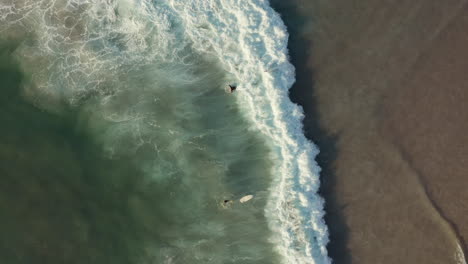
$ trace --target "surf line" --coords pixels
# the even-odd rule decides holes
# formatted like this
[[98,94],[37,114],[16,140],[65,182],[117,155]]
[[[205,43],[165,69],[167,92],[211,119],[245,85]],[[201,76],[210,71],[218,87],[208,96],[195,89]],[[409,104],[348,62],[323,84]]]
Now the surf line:
[[453,221],[446,216],[440,207],[435,201],[430,194],[427,185],[422,176],[422,172],[412,165],[412,160],[406,151],[404,151],[400,145],[394,143],[401,155],[403,160],[405,160],[410,168],[413,170],[416,175],[417,179],[421,186],[424,194],[429,203],[437,214],[441,219],[448,227],[457,241],[457,254],[459,259],[461,263],[466,263],[466,259],[465,257],[468,251],[466,243],[457,226]]

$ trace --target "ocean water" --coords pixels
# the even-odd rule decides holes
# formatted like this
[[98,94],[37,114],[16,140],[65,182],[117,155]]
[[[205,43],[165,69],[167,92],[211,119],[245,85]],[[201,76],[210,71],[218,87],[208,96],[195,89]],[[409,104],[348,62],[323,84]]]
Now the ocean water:
[[[294,70],[287,57],[287,32],[279,16],[269,6],[268,1],[204,0],[117,0],[98,1],[76,0],[0,0],[0,120],[3,128],[0,133],[0,217],[0,230],[4,235],[0,242],[0,261],[8,263],[330,263],[326,250],[328,235],[323,218],[323,200],[316,193],[319,186],[319,169],[314,160],[319,150],[302,135],[302,109],[289,101],[288,90],[294,81]],[[238,84],[238,90],[231,95],[224,91],[227,84]],[[253,199],[245,204],[238,201],[245,195],[254,195]],[[235,201],[227,207],[222,204],[225,199]]]

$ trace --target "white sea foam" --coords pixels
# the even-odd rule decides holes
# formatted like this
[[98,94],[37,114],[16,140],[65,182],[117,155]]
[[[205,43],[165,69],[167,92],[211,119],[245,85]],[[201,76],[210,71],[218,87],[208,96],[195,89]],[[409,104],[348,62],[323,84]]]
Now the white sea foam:
[[[228,74],[230,81],[238,84],[238,91],[234,94],[243,112],[252,123],[252,129],[259,131],[267,138],[272,150],[272,158],[275,162],[272,171],[274,177],[265,214],[274,233],[272,240],[283,257],[285,263],[312,263],[319,264],[332,262],[327,255],[328,231],[323,219],[323,200],[317,193],[319,186],[319,168],[314,160],[319,150],[304,137],[301,122],[303,115],[301,108],[289,101],[288,90],[294,82],[294,67],[288,62],[287,47],[288,33],[278,14],[274,12],[266,0],[139,0],[97,1],[83,0],[57,1],[35,1],[5,0],[0,6],[0,21],[10,21],[0,25],[0,32],[6,36],[13,33],[12,27],[20,27],[37,36],[33,47],[24,44],[17,52],[26,72],[30,65],[43,65],[43,72],[34,72],[31,87],[26,87],[24,93],[35,99],[48,98],[42,101],[43,107],[51,107],[51,102],[65,100],[74,105],[90,94],[97,93],[101,94],[102,113],[110,120],[132,120],[139,129],[139,115],[133,111],[115,112],[106,100],[117,92],[118,82],[113,76],[136,65],[141,66],[156,61],[160,63],[175,61],[188,62],[186,49],[196,50],[201,55],[216,58]],[[184,74],[179,72],[177,81],[184,82]]]
[[319,150],[304,137],[301,122],[303,115],[301,108],[290,101],[288,91],[295,79],[293,66],[289,63],[287,53],[288,32],[279,16],[270,7],[268,1],[193,0],[189,2],[181,0],[167,0],[169,4],[183,21],[186,32],[193,42],[195,48],[201,52],[213,54],[220,59],[224,66],[233,76],[231,81],[239,83],[237,96],[239,103],[256,128],[268,138],[272,146],[275,163],[273,170],[275,178],[271,188],[271,194],[266,213],[271,222],[271,228],[276,231],[275,242],[285,258],[285,263],[330,263],[326,248],[328,241],[328,231],[323,219],[323,200],[318,194],[320,169],[314,160]]
[[460,245],[458,243],[455,254],[455,258],[457,262],[457,264],[467,264],[464,254],[464,253]]

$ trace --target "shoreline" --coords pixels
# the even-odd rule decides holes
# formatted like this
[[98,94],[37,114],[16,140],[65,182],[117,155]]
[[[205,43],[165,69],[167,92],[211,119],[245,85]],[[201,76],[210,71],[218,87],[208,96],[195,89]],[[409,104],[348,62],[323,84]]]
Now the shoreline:
[[468,21],[463,15],[468,8],[464,1],[451,0],[445,3],[434,1],[404,1],[398,5],[371,0],[343,2],[339,0],[309,3],[303,0],[284,3],[278,0],[272,0],[271,5],[282,17],[290,34],[288,45],[291,61],[296,69],[296,82],[290,90],[290,99],[303,107],[305,116],[303,122],[306,137],[319,147],[320,151],[317,162],[322,169],[320,193],[325,200],[326,222],[330,233],[329,254],[334,263],[457,263],[460,252],[467,255],[466,242],[468,227],[459,224],[468,221],[466,212],[468,196],[462,187],[468,184],[466,177],[467,149],[468,139],[466,135],[468,112],[464,104],[468,98],[467,79],[462,70],[468,68],[468,62],[463,61],[468,38],[465,31]]
[[[328,134],[322,127],[320,123],[320,115],[314,101],[308,99],[314,100],[313,89],[306,89],[309,87],[314,87],[313,72],[309,68],[308,63],[309,57],[308,50],[304,50],[300,47],[307,47],[311,46],[311,40],[303,36],[299,31],[298,25],[301,23],[310,23],[306,17],[291,15],[297,13],[296,6],[293,2],[284,3],[286,2],[271,0],[271,5],[275,11],[279,13],[288,30],[289,35],[288,46],[290,61],[294,66],[296,71],[296,80],[289,92],[291,101],[296,104],[301,106],[304,112],[303,124],[305,137],[315,145],[317,146],[320,151],[316,158],[317,163],[321,169],[320,176],[320,186],[318,194],[325,200],[325,204],[324,209],[326,213],[324,219],[328,227],[329,237],[330,241],[327,246],[328,254],[334,263],[341,263],[346,264],[351,263],[349,253],[346,249],[347,237],[348,230],[334,191],[336,177],[333,171],[331,161],[336,160],[336,137]],[[304,52],[307,54],[300,54]]]

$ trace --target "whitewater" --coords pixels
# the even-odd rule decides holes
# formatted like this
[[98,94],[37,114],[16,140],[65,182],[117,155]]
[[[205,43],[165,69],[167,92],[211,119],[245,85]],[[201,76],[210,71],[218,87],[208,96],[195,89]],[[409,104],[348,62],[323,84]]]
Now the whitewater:
[[[302,129],[303,112],[300,106],[293,104],[288,97],[288,91],[295,81],[294,68],[288,60],[287,42],[288,32],[279,15],[271,8],[267,0],[117,0],[95,1],[81,0],[29,1],[1,0],[0,5],[0,38],[5,41],[22,41],[14,55],[25,75],[29,76],[22,86],[21,94],[37,107],[47,112],[60,114],[70,109],[79,109],[80,124],[97,142],[109,158],[124,156],[135,157],[134,162],[148,175],[155,175],[152,181],[165,184],[174,175],[194,173],[182,171],[196,160],[198,170],[207,169],[204,158],[213,160],[212,175],[224,173],[230,158],[241,159],[242,153],[235,153],[240,147],[247,149],[252,141],[265,146],[268,151],[258,150],[249,162],[260,160],[271,176],[271,180],[247,179],[254,186],[269,182],[266,189],[250,187],[259,203],[248,209],[253,216],[260,208],[270,231],[267,238],[281,258],[281,263],[332,263],[327,254],[328,232],[324,219],[324,201],[318,194],[320,169],[314,160],[319,151],[316,146],[305,138]],[[194,209],[212,200],[222,199],[220,189],[225,193],[246,194],[239,186],[227,187],[220,182],[207,178],[206,174],[195,181],[202,186],[212,185],[213,191],[192,196]],[[221,223],[197,223],[193,228],[205,229],[208,234],[224,231]],[[165,263],[184,263],[169,255],[179,253],[172,244],[164,249]],[[195,245],[177,242],[180,248],[199,248],[206,239],[197,236]],[[227,84],[237,84],[237,91],[229,96],[223,92]],[[221,263],[221,259],[199,256],[200,263]],[[193,187],[195,180],[186,177],[181,182]],[[155,114],[155,110],[172,112],[173,116]],[[157,156],[158,166],[150,159],[143,155]],[[218,158],[220,153],[234,153],[224,159]],[[253,261],[255,254],[242,249],[240,255],[246,252]],[[251,134],[251,139],[240,139],[239,134]],[[220,126],[200,125],[207,122],[218,122]],[[190,119],[203,120],[200,124],[189,124]],[[223,142],[229,146],[213,146],[212,142]],[[210,110],[201,110],[205,104],[216,107]],[[247,222],[237,227],[248,232]],[[232,114],[233,119],[223,120],[223,113],[227,116]],[[208,154],[212,147],[218,154]],[[235,207],[233,211],[239,212],[245,209]],[[194,211],[188,213],[197,215],[202,213]],[[217,141],[206,141],[209,136]],[[237,110],[242,119],[236,119]],[[188,147],[193,153],[186,155]],[[254,173],[247,177],[260,177]],[[170,155],[161,150],[173,151]],[[249,263],[247,258],[239,263]],[[208,84],[214,89],[203,88]],[[234,142],[229,145],[230,135]],[[177,188],[171,194],[181,191]]]

